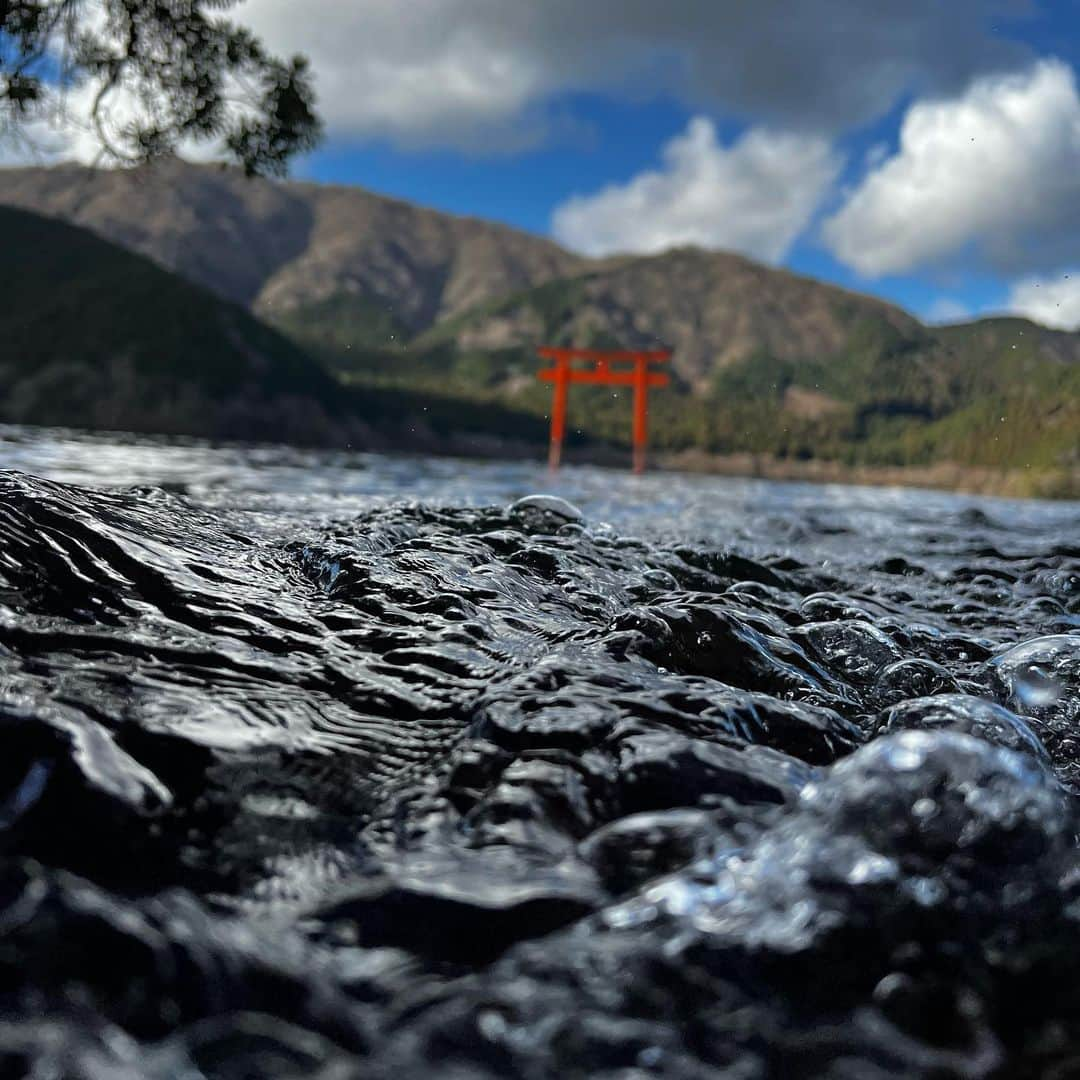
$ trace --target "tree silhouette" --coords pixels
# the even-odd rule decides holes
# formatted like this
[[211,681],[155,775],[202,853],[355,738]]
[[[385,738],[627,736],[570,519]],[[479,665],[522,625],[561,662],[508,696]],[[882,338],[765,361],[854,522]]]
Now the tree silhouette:
[[270,55],[250,32],[228,21],[222,14],[238,0],[0,0],[0,135],[24,135],[40,122],[63,120],[73,92],[89,100],[85,122],[92,126],[103,155],[113,160],[134,163],[170,153],[185,141],[219,140],[248,174],[282,174],[292,156],[313,148],[321,134],[306,59],[297,55],[286,61]]

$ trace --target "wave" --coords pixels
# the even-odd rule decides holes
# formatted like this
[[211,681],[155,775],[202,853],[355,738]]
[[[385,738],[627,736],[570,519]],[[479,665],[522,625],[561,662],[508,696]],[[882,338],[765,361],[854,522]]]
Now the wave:
[[[1080,1008],[1072,991],[1078,914],[1075,795],[1080,789],[1080,551],[1066,534],[1007,529],[987,516],[957,518],[948,531],[914,514],[890,550],[812,515],[786,533],[761,522],[754,546],[637,538],[589,520],[562,499],[531,496],[505,507],[395,505],[324,523],[282,513],[242,513],[151,488],[97,491],[4,472],[0,477],[0,806],[3,1015],[0,1061],[33,1075],[246,1076],[428,1075],[507,1076],[1042,1075],[1071,1061],[1080,1045]],[[811,558],[814,537],[842,547],[846,561]]]

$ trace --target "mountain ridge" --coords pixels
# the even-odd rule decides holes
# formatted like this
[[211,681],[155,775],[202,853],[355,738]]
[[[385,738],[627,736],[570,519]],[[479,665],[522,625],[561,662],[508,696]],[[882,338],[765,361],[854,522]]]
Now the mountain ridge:
[[388,449],[412,447],[475,453],[494,430],[539,439],[544,427],[530,417],[503,410],[463,409],[460,402],[384,388],[348,388],[293,342],[240,307],[77,225],[0,205],[0,230],[7,256],[0,266],[0,422],[116,430],[246,441],[280,441],[311,445]]
[[[504,453],[511,438],[540,441],[550,401],[536,379],[536,344],[673,348],[673,387],[652,402],[652,438],[658,453],[714,459],[828,462],[855,470],[937,466],[1020,471],[1019,490],[1080,491],[1080,334],[1049,329],[1016,317],[990,318],[949,327],[930,327],[888,301],[753,261],[741,255],[685,246],[655,255],[586,259],[563,251],[550,241],[480,219],[461,218],[341,185],[244,180],[228,170],[174,161],[120,175],[75,167],[0,171],[0,204],[25,202],[138,250],[224,296],[247,297],[247,317],[268,323],[317,363],[312,379],[333,378],[343,394],[366,393],[403,417],[406,401],[439,416],[443,434],[466,428],[492,436],[491,453]],[[621,445],[626,439],[626,401],[602,388],[579,387],[573,400],[570,440]],[[427,419],[407,424],[421,449],[447,449],[447,438],[423,441]],[[99,304],[123,306],[123,297],[98,293]]]
[[0,202],[79,224],[271,319],[337,298],[384,304],[388,327],[395,322],[405,335],[418,335],[484,304],[556,279],[599,274],[634,275],[655,264],[690,259],[733,274],[781,283],[793,289],[826,291],[834,297],[877,309],[891,320],[924,326],[913,314],[880,297],[766,264],[737,253],[684,245],[653,255],[617,254],[596,258],[573,254],[550,239],[507,224],[418,205],[398,197],[340,183],[246,178],[239,169],[169,158],[132,170],[97,169],[72,163],[0,169]]
[[244,177],[239,170],[169,159],[133,170],[100,170],[74,165],[0,170],[0,202],[79,224],[227,298],[263,313],[321,301],[337,292],[391,305],[402,327],[412,332],[510,287],[521,287],[571,271],[581,260],[550,242],[504,225],[451,215],[357,188]]
[[[271,321],[329,322],[351,316],[353,345],[382,346],[428,336],[442,324],[557,280],[574,279],[622,283],[609,297],[584,296],[591,302],[563,332],[622,334],[628,346],[657,341],[676,346],[677,362],[690,380],[701,381],[708,368],[724,366],[763,347],[787,356],[835,351],[842,330],[828,304],[847,304],[882,318],[905,332],[938,333],[898,306],[876,296],[761,263],[739,254],[683,245],[655,255],[618,254],[594,259],[570,253],[549,239],[504,224],[415,205],[403,199],[347,185],[245,178],[239,170],[172,159],[134,170],[102,170],[72,164],[0,170],[0,202],[72,222],[138,253]],[[500,348],[498,326],[483,331],[491,347]],[[478,344],[474,325],[465,347]]]

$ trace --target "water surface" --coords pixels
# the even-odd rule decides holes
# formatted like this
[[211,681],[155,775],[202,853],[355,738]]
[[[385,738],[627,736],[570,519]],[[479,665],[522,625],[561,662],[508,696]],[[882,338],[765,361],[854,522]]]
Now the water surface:
[[207,1076],[687,1076],[1066,1075],[1080,1049],[1074,954],[1080,907],[1074,792],[1080,789],[1080,506],[931,493],[569,468],[553,478],[538,466],[236,447],[11,429],[0,429],[0,703],[6,751],[0,770],[0,910],[4,1064],[45,1075]]

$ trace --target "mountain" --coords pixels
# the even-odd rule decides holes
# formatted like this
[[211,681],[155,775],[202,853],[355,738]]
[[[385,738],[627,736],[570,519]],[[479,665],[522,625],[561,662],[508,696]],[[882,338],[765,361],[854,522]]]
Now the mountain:
[[[592,264],[586,271],[486,302],[421,333],[402,349],[364,350],[317,324],[283,320],[278,324],[350,382],[453,392],[464,400],[484,400],[544,417],[551,392],[535,380],[537,343],[632,347],[673,346],[674,388],[651,399],[651,442],[656,448],[683,455],[692,451],[717,456],[751,455],[793,463],[828,460],[859,468],[931,467],[948,461],[962,467],[1015,472],[1005,489],[1080,494],[1080,334],[1053,331],[1022,319],[987,319],[959,327],[929,328],[895,306],[727,254],[681,249],[650,257],[612,259]],[[628,438],[627,393],[575,386],[570,413],[570,430],[619,444]]]
[[410,336],[493,297],[574,272],[583,262],[549,241],[503,226],[428,210],[355,188],[245,178],[239,170],[207,165],[195,165],[174,158],[131,170],[97,170],[74,165],[0,170],[0,203],[67,220],[144,256],[202,286],[257,313],[326,319],[341,316],[367,334]]
[[[587,259],[505,226],[443,214],[353,188],[245,179],[233,170],[172,160],[125,173],[75,167],[0,170],[0,201],[77,223],[194,283],[206,311],[214,292],[236,321],[242,310],[275,328],[275,348],[302,355],[314,399],[370,426],[385,414],[401,435],[425,434],[417,449],[443,449],[463,432],[491,438],[492,452],[505,453],[508,439],[541,444],[550,391],[536,381],[538,343],[633,347],[673,346],[673,389],[653,397],[651,443],[675,462],[787,470],[792,475],[813,475],[806,463],[831,462],[839,469],[977,469],[983,488],[1020,493],[1080,494],[1080,334],[1052,331],[1021,319],[986,319],[959,327],[929,328],[896,306],[730,254],[683,248],[652,256]],[[628,432],[626,392],[576,386],[571,402],[571,441],[625,445]],[[129,307],[124,287],[103,285],[98,302]],[[79,338],[61,334],[68,357],[81,355]],[[44,343],[56,329],[44,320],[35,332]],[[247,333],[270,335],[272,330],[251,321]],[[48,273],[35,286],[48,296]]]
[[[437,212],[353,187],[245,178],[239,170],[170,158],[133,170],[99,170],[75,165],[0,169],[0,203],[78,224],[314,342],[356,347],[453,341],[459,349],[488,351],[533,346],[538,339],[674,346],[676,367],[686,382],[704,390],[716,371],[760,353],[791,361],[837,355],[859,334],[884,332],[908,339],[934,336],[909,314],[888,303],[726,253],[683,248],[655,256],[590,259],[568,253],[550,241],[498,224]],[[1080,335],[1046,336],[1047,348],[1064,360],[1080,359]]]
[[616,258],[598,262],[586,271],[497,299],[447,321],[419,339],[419,346],[451,341],[460,349],[485,351],[530,347],[538,342],[627,347],[672,346],[675,369],[687,384],[703,392],[718,371],[762,353],[790,362],[838,353],[863,326],[880,326],[884,332],[912,338],[924,330],[908,313],[881,301],[760,264],[738,255],[683,247],[654,256]]
[[72,226],[27,212],[0,206],[4,259],[0,267],[0,333],[0,415],[4,420],[203,435],[266,436],[276,429],[304,442],[321,429],[351,422],[340,410],[336,382],[284,336],[256,321],[245,309],[165,271],[152,262]]
[[321,445],[397,446],[430,444],[433,448],[469,450],[468,442],[454,437],[465,431],[541,438],[543,424],[508,410],[469,410],[435,396],[374,388],[350,391],[291,341],[243,309],[82,228],[25,211],[0,206],[4,258],[0,270],[0,422],[98,428],[251,440],[278,440]]
[[908,332],[918,324],[898,308],[732,255],[686,249],[651,258],[584,259],[548,241],[504,226],[427,210],[356,188],[244,178],[239,171],[171,159],[134,170],[96,170],[73,165],[0,170],[0,202],[79,224],[312,341],[355,348],[408,342],[439,327],[440,339],[463,318],[458,343],[466,348],[494,349],[534,343],[539,336],[561,335],[562,340],[616,340],[628,345],[666,343],[676,346],[676,365],[687,380],[700,386],[713,369],[765,349],[784,358],[836,352],[861,312]]

